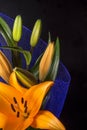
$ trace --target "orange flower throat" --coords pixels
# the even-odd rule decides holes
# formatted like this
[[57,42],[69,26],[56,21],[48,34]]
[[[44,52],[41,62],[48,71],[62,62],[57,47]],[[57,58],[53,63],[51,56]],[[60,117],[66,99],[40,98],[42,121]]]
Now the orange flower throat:
[[11,107],[12,111],[16,113],[16,116],[18,119],[21,115],[23,118],[28,118],[29,114],[28,109],[27,100],[25,100],[22,96],[20,100],[21,100],[21,103],[23,107],[23,109],[21,109],[17,100],[14,96],[13,99],[13,104],[11,104]]

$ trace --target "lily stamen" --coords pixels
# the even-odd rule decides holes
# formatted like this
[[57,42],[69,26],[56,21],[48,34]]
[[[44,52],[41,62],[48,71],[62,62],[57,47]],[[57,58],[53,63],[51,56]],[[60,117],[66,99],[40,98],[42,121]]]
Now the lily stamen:
[[16,105],[17,103],[17,101],[15,97],[13,97],[13,100]]
[[17,109],[17,110],[22,112],[22,111],[17,101],[16,97],[13,97],[13,100],[15,104],[14,105],[15,109]]
[[24,98],[22,96],[21,101],[22,105],[24,102]]
[[28,107],[26,105],[24,112],[24,113],[28,113],[27,112]]
[[16,111],[13,104],[11,104],[11,107],[14,112],[16,112]]
[[27,107],[27,101],[25,101],[24,106],[25,107]]
[[20,112],[18,110],[17,115],[18,118],[20,116]]
[[16,117],[20,117],[21,114],[24,118],[28,118],[29,115],[27,103],[27,100],[24,100],[23,96],[21,99],[21,103],[23,104],[23,109],[20,108],[20,105],[19,105],[17,100],[16,97],[13,97],[14,104],[11,104],[11,110],[12,108],[13,112],[17,112],[16,115]]

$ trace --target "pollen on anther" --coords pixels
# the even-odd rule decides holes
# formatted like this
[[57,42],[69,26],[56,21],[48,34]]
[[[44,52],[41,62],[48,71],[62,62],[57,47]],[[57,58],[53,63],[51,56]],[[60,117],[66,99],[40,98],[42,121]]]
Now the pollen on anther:
[[13,104],[11,104],[11,108],[15,113],[16,111]]
[[20,112],[18,110],[17,115],[18,118],[20,116]]
[[27,101],[25,101],[24,106],[25,107],[27,107]]
[[17,104],[17,101],[15,97],[13,97],[14,103]]
[[21,101],[22,105],[24,102],[24,98],[22,96]]

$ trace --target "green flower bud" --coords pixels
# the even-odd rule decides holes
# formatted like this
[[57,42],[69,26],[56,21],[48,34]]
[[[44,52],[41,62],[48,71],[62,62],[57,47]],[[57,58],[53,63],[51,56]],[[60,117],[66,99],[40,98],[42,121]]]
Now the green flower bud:
[[38,42],[38,41],[40,37],[42,25],[42,23],[40,19],[38,19],[35,23],[31,36],[30,41],[30,45],[33,47],[35,47]]
[[22,19],[20,15],[17,15],[14,21],[13,30],[12,35],[13,33],[13,38],[17,43],[20,39],[22,34]]
[[37,84],[37,80],[36,79],[32,73],[24,69],[16,67],[16,69],[15,67],[13,71],[16,73],[16,76],[18,80],[19,82],[20,80],[20,84],[21,83],[27,88],[28,88],[36,84]]

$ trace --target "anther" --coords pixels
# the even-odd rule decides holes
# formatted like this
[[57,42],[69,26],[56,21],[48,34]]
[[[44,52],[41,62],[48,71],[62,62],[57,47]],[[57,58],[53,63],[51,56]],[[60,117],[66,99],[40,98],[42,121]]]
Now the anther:
[[24,106],[25,107],[27,107],[27,101],[25,101]]
[[18,118],[20,116],[20,112],[18,110],[17,115]]
[[24,98],[22,96],[21,101],[22,105],[24,102]]
[[15,113],[16,111],[14,107],[12,103],[11,106],[11,108]]
[[17,101],[15,97],[13,97],[14,103],[17,104]]
[[27,116],[29,116],[29,112],[28,111]]

